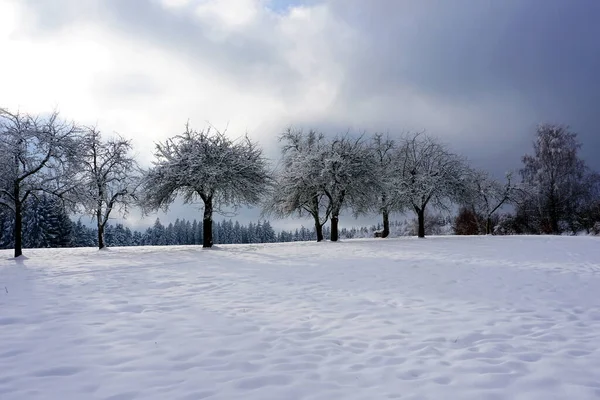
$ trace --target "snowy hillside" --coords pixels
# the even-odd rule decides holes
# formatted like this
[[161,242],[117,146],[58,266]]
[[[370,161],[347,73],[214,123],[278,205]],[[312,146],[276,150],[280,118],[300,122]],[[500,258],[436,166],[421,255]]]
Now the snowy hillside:
[[425,239],[360,240],[337,243],[294,243],[263,245],[225,245],[209,251],[196,247],[115,248],[108,251],[77,249],[26,250],[27,259],[14,261],[9,250],[0,252],[0,400],[108,399],[115,400],[272,399],[344,399],[600,399],[600,239],[581,237],[437,237]]

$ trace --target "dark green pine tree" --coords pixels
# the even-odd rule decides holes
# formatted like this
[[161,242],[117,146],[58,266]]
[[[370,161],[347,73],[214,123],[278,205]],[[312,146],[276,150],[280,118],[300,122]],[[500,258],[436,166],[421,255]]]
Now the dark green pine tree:
[[22,235],[24,248],[42,248],[49,247],[48,244],[49,241],[47,237],[48,229],[48,221],[50,210],[47,199],[43,196],[37,197],[30,197],[23,213],[23,231]]
[[13,237],[14,215],[10,209],[6,208],[0,208],[0,249],[5,249],[12,248],[14,244]]
[[80,219],[75,223],[74,223],[72,228],[71,235],[71,245],[74,247],[92,247],[96,246],[96,237],[97,235],[95,229],[90,228],[84,225]]
[[165,245],[166,243],[165,227],[161,224],[160,220],[157,218],[151,230],[150,240],[149,244],[154,245]]
[[72,247],[72,241],[71,243],[72,236],[73,224],[67,212],[63,202],[57,198],[47,198],[47,206],[48,212],[45,225],[47,242],[45,247]]
[[142,233],[136,230],[136,231],[133,232],[132,239],[132,245],[135,246],[142,246],[144,242],[143,241],[143,237]]
[[265,221],[262,226],[262,238],[264,243],[273,243],[277,241],[277,236],[269,221]]

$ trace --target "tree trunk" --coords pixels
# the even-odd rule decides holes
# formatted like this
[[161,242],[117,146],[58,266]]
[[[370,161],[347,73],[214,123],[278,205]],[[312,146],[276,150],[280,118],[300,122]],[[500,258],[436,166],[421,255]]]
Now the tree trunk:
[[[102,249],[107,246],[104,244],[104,226],[106,225],[106,221],[103,221],[102,214],[102,201],[98,201],[96,205],[96,225],[98,229],[98,250],[102,250]],[[100,196],[102,196],[102,192],[100,192]]]
[[213,212],[212,197],[209,197],[204,200],[203,231],[203,248],[211,248],[213,244],[212,219]]
[[551,233],[556,235],[560,233],[559,222],[558,216],[556,211],[553,211],[551,217]]
[[388,207],[384,207],[382,211],[383,219],[383,231],[381,237],[384,238],[388,237],[390,232],[389,221],[389,212],[387,208]]
[[486,235],[490,235],[492,232],[492,221],[491,216],[488,216],[486,220]]
[[425,215],[424,213],[425,209],[423,208],[419,208],[415,207],[416,213],[417,211],[418,221],[418,237],[420,238],[424,238],[425,236]]
[[331,231],[330,240],[333,242],[338,241],[339,236],[338,229],[339,216],[337,215],[332,215],[331,220]]
[[318,218],[315,218],[315,229],[317,237],[317,242],[320,242],[324,240],[323,229],[323,225],[321,224],[320,223]]
[[102,224],[98,224],[97,231],[98,229],[98,246],[99,250],[101,250],[106,247],[104,240],[104,225]]
[[18,257],[22,255],[22,206],[20,196],[20,191],[18,185],[19,184],[15,184],[14,191],[15,220],[14,225],[14,258]]
[[559,221],[559,214],[557,204],[556,197],[553,190],[551,190],[549,205],[550,210],[549,214],[551,234],[560,234]]
[[315,226],[315,230],[317,237],[317,242],[320,242],[324,240],[323,231],[323,224],[320,223],[319,212],[319,199],[317,195],[316,195],[312,197],[312,208],[311,213],[314,219]]

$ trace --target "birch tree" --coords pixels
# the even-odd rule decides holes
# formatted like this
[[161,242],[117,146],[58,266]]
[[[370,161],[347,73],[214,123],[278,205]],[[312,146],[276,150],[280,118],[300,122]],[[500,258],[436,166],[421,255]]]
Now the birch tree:
[[577,154],[581,146],[577,139],[577,135],[569,130],[567,126],[551,124],[540,124],[537,129],[536,136],[533,144],[534,152],[523,157],[523,167],[520,171],[523,182],[529,195],[521,206],[528,215],[532,217],[541,232],[557,234],[562,232],[569,219],[573,218],[575,211],[573,207],[578,203],[578,199],[583,193],[581,184],[584,180],[587,172],[587,167]]
[[243,205],[258,205],[272,182],[266,159],[257,145],[246,136],[236,140],[231,140],[224,134],[212,128],[199,131],[193,130],[188,123],[184,132],[156,145],[154,165],[147,172],[143,180],[143,189],[142,204],[146,210],[166,209],[181,194],[185,203],[191,203],[201,199],[203,204],[203,247],[210,248],[213,244],[212,222],[214,212],[223,212],[225,207],[236,208]]

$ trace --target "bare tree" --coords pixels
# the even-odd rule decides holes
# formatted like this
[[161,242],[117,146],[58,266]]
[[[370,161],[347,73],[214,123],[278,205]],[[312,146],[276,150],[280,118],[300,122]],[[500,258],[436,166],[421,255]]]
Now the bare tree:
[[32,115],[0,109],[0,179],[0,205],[11,210],[14,216],[14,257],[22,256],[22,226],[23,210],[28,198],[42,192],[58,196],[63,196],[75,187],[74,176],[77,170],[73,167],[76,156],[77,140],[80,130],[75,124],[60,121],[58,111],[45,116]]
[[448,209],[450,203],[460,199],[466,194],[466,177],[469,169],[463,159],[452,153],[442,144],[435,139],[423,133],[417,133],[405,137],[401,150],[401,165],[399,169],[399,185],[403,188],[398,193],[400,202],[410,205],[417,215],[418,223],[418,237],[425,238],[425,210],[428,205],[442,209]]
[[116,211],[126,216],[129,207],[135,200],[135,194],[140,177],[138,173],[139,169],[134,158],[130,153],[132,149],[131,142],[118,136],[104,141],[100,132],[95,127],[87,128],[82,141],[81,148],[82,182],[78,189],[79,200],[85,211],[93,216],[97,224],[97,231],[98,249],[105,248],[104,233],[105,227],[112,212]]
[[514,185],[511,173],[507,174],[505,183],[503,184],[489,176],[489,174],[483,171],[473,171],[469,180],[470,182],[469,194],[471,211],[477,216],[481,215],[485,222],[484,232],[488,235],[492,233],[492,217],[502,206],[511,202],[515,199],[519,189]]
[[276,183],[272,192],[263,206],[263,215],[274,215],[279,218],[283,218],[296,214],[300,217],[308,215],[313,218],[318,242],[324,240],[323,227],[331,215],[331,205],[327,200],[322,190],[322,180],[321,171],[325,154],[325,140],[324,135],[313,130],[305,133],[301,130],[294,130],[290,128],[280,136],[279,140],[283,142],[281,166],[276,176]]
[[271,178],[261,149],[247,137],[232,141],[224,134],[212,128],[200,131],[192,130],[187,123],[185,132],[156,145],[155,164],[146,174],[143,181],[143,194],[142,203],[145,209],[155,210],[161,208],[166,210],[178,195],[182,195],[185,203],[190,203],[200,198],[204,204],[203,227],[203,247],[208,248],[213,246],[212,227],[213,211],[221,212],[223,207],[238,207],[244,205],[254,205],[259,203],[271,182]]

